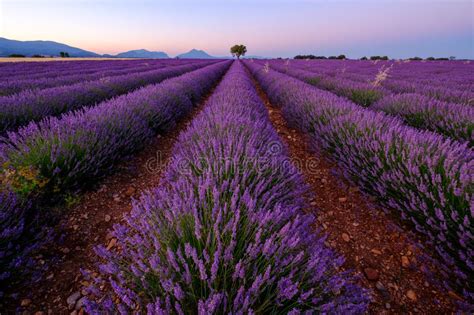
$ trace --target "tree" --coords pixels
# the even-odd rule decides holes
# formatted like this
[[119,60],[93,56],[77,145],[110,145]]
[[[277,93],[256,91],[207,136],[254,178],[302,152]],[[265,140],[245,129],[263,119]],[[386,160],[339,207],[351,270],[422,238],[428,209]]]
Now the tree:
[[337,59],[345,60],[346,58],[347,57],[343,54],[342,54],[338,56],[337,55]]
[[70,57],[69,54],[70,53],[64,52],[60,52],[60,57],[65,58]]
[[230,51],[233,57],[237,57],[239,60],[240,56],[244,56],[247,51],[247,49],[245,45],[239,44],[241,45],[235,45],[230,48]]
[[377,56],[372,56],[371,55],[370,60],[374,61],[375,60],[389,60],[389,57],[387,56],[383,56],[375,55]]
[[293,58],[296,59],[327,59],[327,57],[323,56],[316,56],[311,54],[309,55],[297,55]]

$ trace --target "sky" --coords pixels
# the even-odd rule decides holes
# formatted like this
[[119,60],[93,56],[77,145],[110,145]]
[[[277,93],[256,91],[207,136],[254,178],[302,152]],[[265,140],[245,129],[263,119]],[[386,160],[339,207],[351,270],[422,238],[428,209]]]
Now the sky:
[[353,58],[374,55],[387,55],[393,58],[453,56],[474,59],[474,1],[470,0],[269,0],[40,0],[0,0],[0,37],[19,40],[52,40],[99,53],[116,53],[134,49],[146,49],[156,51],[164,51],[171,56],[196,48],[217,56],[229,55],[229,47],[240,42],[248,47],[248,54],[269,57],[292,57],[298,54],[333,55],[343,54]]

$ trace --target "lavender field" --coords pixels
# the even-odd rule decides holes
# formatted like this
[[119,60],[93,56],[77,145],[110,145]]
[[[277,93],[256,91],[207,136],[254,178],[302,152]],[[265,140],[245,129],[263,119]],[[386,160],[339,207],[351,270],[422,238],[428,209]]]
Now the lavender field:
[[231,59],[130,59],[0,63],[0,314],[289,314],[447,314],[474,311],[474,64],[469,61]]

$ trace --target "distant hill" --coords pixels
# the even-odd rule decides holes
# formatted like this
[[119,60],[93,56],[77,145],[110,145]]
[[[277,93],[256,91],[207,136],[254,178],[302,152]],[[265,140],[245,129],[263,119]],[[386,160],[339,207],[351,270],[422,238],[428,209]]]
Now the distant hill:
[[175,57],[177,58],[184,59],[214,59],[217,57],[213,57],[205,52],[206,51],[193,49],[188,52],[179,55]]
[[154,51],[150,51],[143,49],[139,49],[141,50],[133,50],[117,54],[113,57],[122,58],[142,58],[161,59],[165,59],[170,57],[164,52]]
[[51,41],[23,41],[11,40],[4,38],[0,38],[0,56],[8,56],[12,54],[19,54],[27,56],[38,55],[55,56],[59,56],[61,52],[66,52],[72,57],[100,57],[100,55],[93,52],[88,51],[84,50],[64,44]]

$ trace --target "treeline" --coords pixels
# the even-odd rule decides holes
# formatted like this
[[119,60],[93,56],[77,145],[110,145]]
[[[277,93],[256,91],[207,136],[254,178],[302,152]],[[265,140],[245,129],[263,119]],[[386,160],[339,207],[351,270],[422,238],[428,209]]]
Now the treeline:
[[[334,56],[318,56],[310,54],[308,55],[297,55],[293,58],[296,59],[338,59],[343,60],[348,58],[344,55]],[[424,60],[433,61],[454,60],[457,58],[453,56],[437,58],[433,57],[428,57],[425,59],[418,57],[414,56],[416,57],[407,58],[407,60],[418,61]],[[380,56],[376,55],[378,56],[373,56],[367,57],[365,56],[360,58],[360,60],[389,60],[389,56]]]
[[[13,58],[25,58],[28,56],[21,54],[15,54],[17,53],[8,55],[8,57]],[[68,52],[59,52],[59,57],[64,58],[69,58],[70,56]],[[30,57],[35,58],[43,58],[47,57],[47,56],[36,54],[35,54]]]
[[340,59],[342,60],[347,59],[345,55],[334,56],[330,56],[328,57],[324,56],[306,55],[298,55],[293,58],[295,59]]

